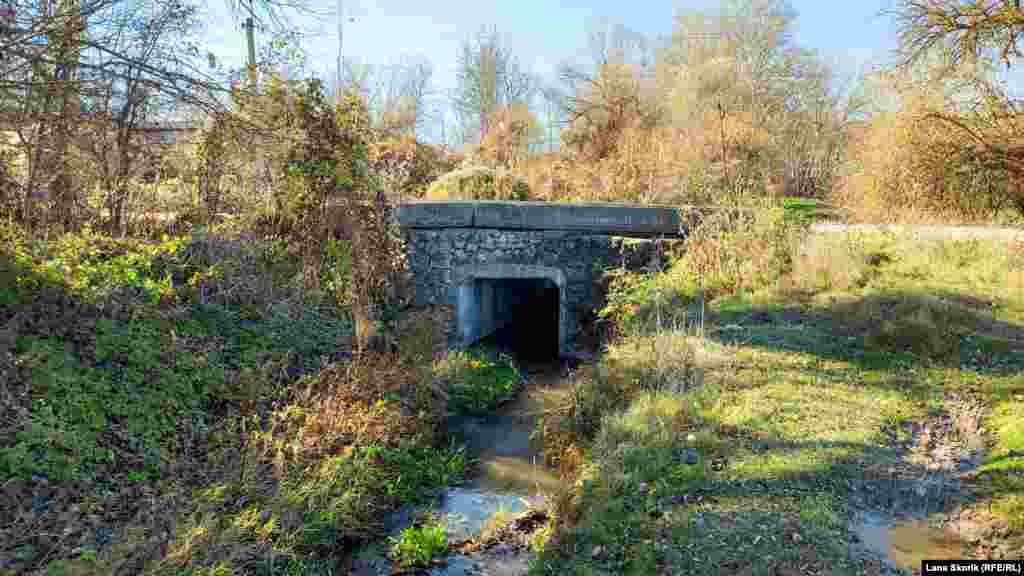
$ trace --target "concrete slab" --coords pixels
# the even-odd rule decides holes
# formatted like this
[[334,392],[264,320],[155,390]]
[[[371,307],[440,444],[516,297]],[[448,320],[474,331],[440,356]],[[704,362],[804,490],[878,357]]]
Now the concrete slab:
[[400,226],[411,228],[431,228],[472,227],[476,208],[474,202],[411,202],[400,204],[398,208],[398,217]]
[[636,236],[673,236],[686,235],[680,228],[681,220],[677,208],[668,207],[609,204],[558,204],[538,202],[501,202],[497,201],[453,202],[414,201],[401,204],[398,210],[399,225],[408,228],[446,228],[455,227],[528,230],[571,231]]

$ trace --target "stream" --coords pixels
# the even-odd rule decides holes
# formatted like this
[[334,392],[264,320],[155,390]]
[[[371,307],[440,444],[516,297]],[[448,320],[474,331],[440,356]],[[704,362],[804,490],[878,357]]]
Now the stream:
[[[382,541],[366,547],[354,558],[351,573],[364,576],[392,574],[394,567],[388,557],[389,539],[398,537],[401,531],[425,517],[440,518],[446,526],[449,543],[460,543],[479,538],[483,534],[529,512],[544,509],[544,496],[560,484],[558,471],[546,468],[541,449],[530,440],[546,403],[565,393],[568,379],[562,378],[558,360],[532,362],[516,359],[526,384],[517,397],[498,409],[496,413],[484,418],[461,417],[449,423],[451,436],[466,444],[467,450],[477,458],[475,476],[464,485],[446,489],[428,506],[402,508],[385,521],[388,536]],[[526,573],[533,554],[523,546],[510,543],[500,543],[482,550],[470,553],[454,553],[432,569],[412,573],[436,576],[518,576]]]
[[[982,547],[993,539],[992,526],[969,510],[971,477],[984,458],[986,439],[980,424],[985,407],[967,398],[948,397],[940,414],[934,414],[922,422],[908,423],[902,444],[893,436],[894,459],[886,472],[866,472],[864,478],[851,488],[850,554],[880,561],[881,574],[917,572],[923,559],[957,559],[985,553]],[[350,573],[365,576],[392,574],[395,568],[388,558],[390,540],[425,517],[443,520],[451,544],[485,541],[500,526],[510,523],[521,536],[535,528],[544,508],[544,494],[553,492],[561,483],[558,472],[545,467],[542,451],[530,438],[545,408],[569,391],[570,378],[565,378],[558,360],[530,361],[515,359],[526,382],[518,396],[485,418],[462,417],[448,423],[452,437],[465,445],[478,460],[473,479],[461,486],[446,489],[427,506],[403,508],[386,519],[387,538],[366,547],[354,559]],[[520,538],[490,538],[487,546],[453,546],[456,551],[430,569],[411,573],[438,576],[517,576],[527,573],[533,554]]]

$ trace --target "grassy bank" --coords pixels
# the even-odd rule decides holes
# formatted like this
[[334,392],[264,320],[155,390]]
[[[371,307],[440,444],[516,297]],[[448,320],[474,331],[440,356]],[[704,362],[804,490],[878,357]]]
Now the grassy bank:
[[[556,528],[533,574],[770,573],[872,574],[881,567],[850,552],[852,503],[886,484],[915,423],[952,411],[952,398],[970,398],[984,406],[980,433],[992,444],[981,467],[950,505],[978,511],[992,527],[992,548],[976,548],[978,554],[1017,557],[1024,545],[1020,447],[1024,367],[1024,247],[982,242],[916,242],[887,235],[840,235],[798,241],[800,228],[785,230],[781,218],[766,227],[748,226],[734,236],[710,235],[692,241],[692,253],[656,278],[622,280],[607,312],[627,327],[596,369],[580,374],[571,400],[548,415],[542,431],[546,443],[575,484],[556,499]],[[732,246],[736,258],[769,258],[758,271],[777,270],[776,274],[752,279],[726,261],[715,269],[700,258]],[[707,295],[702,326],[696,326],[698,294]],[[903,466],[906,476],[925,478],[931,470]]]
[[504,361],[466,354],[436,357],[441,336],[433,311],[395,311],[401,337],[396,350],[352,355],[350,314],[337,298],[350,273],[344,246],[331,243],[319,286],[303,284],[296,257],[281,243],[226,234],[197,234],[151,242],[86,234],[33,243],[11,227],[0,241],[0,377],[4,382],[0,428],[0,574],[109,574],[121,571],[152,574],[328,574],[343,571],[347,551],[382,533],[382,519],[389,510],[428,498],[438,489],[462,482],[472,470],[472,455],[446,441],[445,424],[450,413],[490,411],[514,390],[515,374]]

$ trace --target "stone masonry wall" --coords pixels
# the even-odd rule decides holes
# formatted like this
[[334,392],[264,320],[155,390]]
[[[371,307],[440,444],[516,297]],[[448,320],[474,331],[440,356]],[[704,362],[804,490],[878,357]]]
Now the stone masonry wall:
[[[611,267],[642,268],[651,263],[656,241],[628,239],[582,232],[558,231],[532,231],[458,228],[403,229],[407,246],[409,267],[415,278],[415,298],[418,305],[454,305],[454,288],[466,282],[466,271],[480,266],[510,264],[556,268],[565,273],[564,304],[573,319],[579,306],[595,306],[595,282],[602,270]],[[575,334],[577,326],[569,326],[570,333]]]

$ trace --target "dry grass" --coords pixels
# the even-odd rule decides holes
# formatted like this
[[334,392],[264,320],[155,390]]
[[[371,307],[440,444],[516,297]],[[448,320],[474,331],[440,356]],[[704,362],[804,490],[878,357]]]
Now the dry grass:
[[880,264],[885,257],[881,254],[874,256],[864,254],[863,245],[854,235],[836,235],[832,236],[815,236],[806,238],[795,251],[792,272],[784,281],[786,288],[813,293],[832,290],[848,290],[863,286],[869,277],[871,266]]
[[794,249],[799,240],[799,227],[787,221],[784,209],[766,204],[756,211],[736,210],[717,211],[702,221],[687,239],[683,258],[675,265],[684,267],[687,273],[699,279],[700,286],[708,292],[709,297],[759,289],[772,284],[791,269]]
[[605,358],[611,369],[619,371],[639,384],[640,388],[646,390],[666,390],[679,393],[685,392],[700,380],[695,347],[698,339],[687,334],[682,330],[666,330],[644,337],[627,338],[608,347]]

